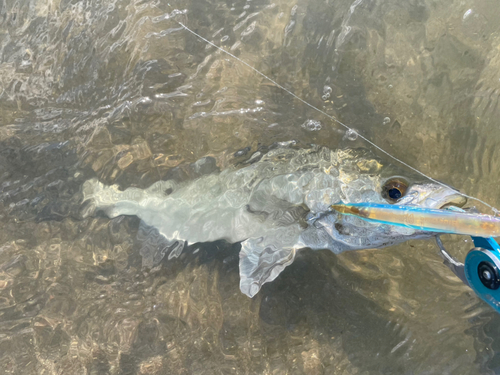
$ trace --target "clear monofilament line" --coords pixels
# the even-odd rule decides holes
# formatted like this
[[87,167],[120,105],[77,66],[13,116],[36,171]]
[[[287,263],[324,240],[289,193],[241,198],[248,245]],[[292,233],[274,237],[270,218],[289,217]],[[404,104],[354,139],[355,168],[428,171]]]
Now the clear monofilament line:
[[[212,46],[218,50],[233,58],[270,82],[305,105],[322,114],[339,125],[340,125],[349,131],[354,133],[366,142],[376,149],[402,165],[419,174],[429,180],[444,187],[448,188],[447,185],[429,176],[412,166],[394,156],[376,144],[353,129],[327,113],[311,104],[269,77],[248,63],[210,41],[189,28],[181,22],[171,18],[175,22],[185,29],[187,31],[206,43]],[[491,209],[496,214],[500,213],[495,207],[480,199],[461,192],[457,192],[461,195],[467,198],[483,204]],[[159,9],[156,5],[152,5]]]

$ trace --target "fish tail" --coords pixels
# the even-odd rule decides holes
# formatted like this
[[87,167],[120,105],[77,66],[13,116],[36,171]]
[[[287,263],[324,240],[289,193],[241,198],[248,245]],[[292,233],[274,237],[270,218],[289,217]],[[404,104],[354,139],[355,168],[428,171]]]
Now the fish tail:
[[82,216],[86,217],[92,214],[96,211],[103,211],[110,217],[118,216],[118,214],[114,213],[117,203],[122,201],[130,203],[129,208],[130,214],[134,214],[136,204],[137,204],[138,195],[141,195],[140,189],[128,189],[125,191],[120,191],[117,185],[106,186],[95,178],[87,181],[83,184],[83,194],[84,212]]

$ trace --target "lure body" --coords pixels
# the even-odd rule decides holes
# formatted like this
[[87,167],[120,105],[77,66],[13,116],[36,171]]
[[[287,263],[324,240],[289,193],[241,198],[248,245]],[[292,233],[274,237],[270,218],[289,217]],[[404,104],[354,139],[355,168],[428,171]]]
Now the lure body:
[[336,211],[343,214],[356,216],[361,218],[380,223],[406,227],[418,230],[442,233],[450,233],[468,235],[480,237],[495,237],[500,236],[500,218],[488,215],[454,211],[443,209],[435,209],[413,206],[404,206],[370,203],[355,203],[351,204],[337,204],[330,206]]

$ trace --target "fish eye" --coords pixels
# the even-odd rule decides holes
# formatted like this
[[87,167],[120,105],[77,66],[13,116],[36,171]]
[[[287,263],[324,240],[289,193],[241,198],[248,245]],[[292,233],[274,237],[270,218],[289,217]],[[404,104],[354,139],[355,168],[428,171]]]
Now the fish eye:
[[395,203],[405,196],[407,192],[409,185],[408,181],[400,177],[396,177],[390,179],[385,182],[382,188],[382,197],[391,203]]

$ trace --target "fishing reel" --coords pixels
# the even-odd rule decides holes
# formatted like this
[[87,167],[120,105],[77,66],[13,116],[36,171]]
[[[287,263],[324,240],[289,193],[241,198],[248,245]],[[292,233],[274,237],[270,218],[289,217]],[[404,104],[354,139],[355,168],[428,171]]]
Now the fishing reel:
[[478,296],[489,304],[494,309],[500,313],[500,245],[492,238],[472,237],[475,248],[469,251],[464,264],[458,261],[446,251],[440,238],[437,235],[436,240],[445,264],[451,269],[453,273],[474,291]]

